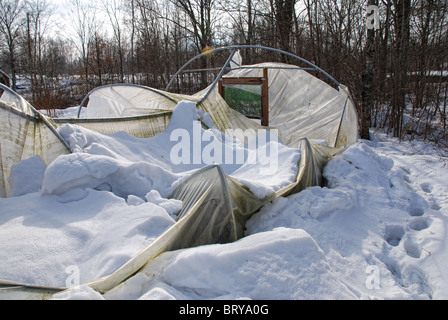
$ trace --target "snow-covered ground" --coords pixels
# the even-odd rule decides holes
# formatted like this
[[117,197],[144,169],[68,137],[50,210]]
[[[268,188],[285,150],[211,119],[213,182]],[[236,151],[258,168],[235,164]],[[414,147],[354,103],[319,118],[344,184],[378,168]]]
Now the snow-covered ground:
[[[379,299],[448,299],[448,239],[447,235],[448,209],[447,159],[440,156],[437,150],[421,142],[400,142],[377,133],[371,141],[360,141],[333,159],[325,169],[327,187],[313,187],[286,198],[280,198],[266,206],[247,223],[246,237],[234,243],[222,245],[212,245],[165,253],[144,271],[107,294],[103,298],[158,299]],[[68,293],[60,298],[77,297]]]
[[[60,157],[47,169],[38,157],[19,162],[11,179],[15,186],[16,197],[0,200],[0,278],[30,283],[60,286],[75,284],[73,289],[54,295],[54,299],[351,299],[448,299],[448,293],[448,182],[448,158],[438,154],[440,150],[422,142],[400,142],[381,133],[372,133],[372,141],[361,140],[330,161],[323,172],[328,184],[324,187],[312,187],[292,196],[280,198],[264,207],[248,221],[245,237],[235,243],[210,245],[164,253],[127,281],[103,295],[91,290],[84,282],[109,274],[138,252],[175,222],[173,218],[181,203],[165,198],[172,187],[198,167],[173,168],[167,165],[165,150],[151,149],[163,140],[163,136],[147,139],[136,139],[122,133],[106,136],[68,125],[61,133],[82,152]],[[280,171],[270,173],[279,180],[272,179],[267,191],[274,190],[290,180],[294,173],[288,170],[297,159],[297,152],[281,146]],[[263,191],[256,183],[264,178],[254,175],[254,167],[227,167],[227,173],[241,177],[258,192]],[[245,169],[252,174],[244,176]]]

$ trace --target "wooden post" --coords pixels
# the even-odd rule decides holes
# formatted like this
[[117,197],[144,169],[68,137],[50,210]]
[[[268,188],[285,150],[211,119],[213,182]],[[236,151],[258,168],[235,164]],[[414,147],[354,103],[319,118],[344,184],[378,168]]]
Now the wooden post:
[[218,91],[222,98],[224,99],[225,95],[224,97],[224,93],[223,80],[220,80],[218,83]]
[[269,106],[268,85],[268,69],[264,67],[263,71],[262,92],[262,110],[261,117],[262,117],[261,121],[261,125],[265,126],[269,126]]

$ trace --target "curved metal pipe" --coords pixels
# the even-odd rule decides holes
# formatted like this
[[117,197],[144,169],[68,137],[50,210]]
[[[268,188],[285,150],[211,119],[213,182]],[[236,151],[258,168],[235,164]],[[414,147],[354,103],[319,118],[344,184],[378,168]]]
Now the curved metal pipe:
[[305,59],[294,54],[278,49],[264,46],[252,45],[234,45],[230,46],[219,47],[202,53],[201,53],[192,58],[186,63],[175,73],[166,87],[164,91],[168,91],[170,89],[171,85],[177,76],[190,64],[194,61],[208,54],[225,50],[236,50],[245,48],[260,49],[271,51],[283,54],[299,60],[300,61],[310,66],[315,70],[320,72],[333,82],[339,87],[340,83],[329,74],[322,69]]
[[205,100],[221,78],[225,71],[227,67],[230,63],[233,57],[237,50],[238,49],[234,49],[228,58],[222,69],[212,84],[207,92],[203,97],[198,104],[202,103]]

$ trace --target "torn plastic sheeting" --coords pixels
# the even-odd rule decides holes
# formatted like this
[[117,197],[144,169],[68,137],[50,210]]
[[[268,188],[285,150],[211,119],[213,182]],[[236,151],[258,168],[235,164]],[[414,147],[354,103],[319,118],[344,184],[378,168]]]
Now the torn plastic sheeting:
[[153,113],[145,115],[120,118],[121,119],[111,118],[91,118],[83,119],[85,118],[67,119],[54,119],[55,124],[59,127],[66,123],[74,124],[101,133],[110,134],[122,131],[139,138],[145,138],[153,136],[164,131],[168,124],[172,111],[158,111]]
[[147,263],[163,252],[218,242],[229,242],[237,240],[242,234],[243,227],[235,222],[233,215],[233,207],[226,186],[226,178],[219,166],[213,165],[201,169],[177,187],[169,197],[183,201],[183,207],[179,215],[178,221],[151,244],[111,275],[93,282],[89,284],[92,288],[103,293],[111,289],[134,274]]
[[[307,139],[303,139],[297,143],[302,155],[298,165],[299,169],[296,181],[263,199],[259,199],[250,192],[248,188],[233,178],[224,174],[219,165],[211,165],[201,169],[186,180],[174,190],[170,197],[183,201],[183,208],[179,215],[179,220],[161,236],[127,263],[111,275],[88,284],[94,289],[103,293],[110,290],[133,275],[163,252],[209,244],[233,242],[244,236],[245,222],[264,205],[278,197],[294,193],[321,182],[321,171],[327,157],[331,157],[330,148],[322,148],[319,155],[314,155],[312,145]],[[317,156],[317,160],[313,161],[314,156]]]
[[178,102],[163,92],[152,88],[136,85],[124,85],[116,84],[99,87],[91,91],[87,97],[89,99],[88,106],[85,113],[85,118],[118,118],[140,116],[145,115],[156,110],[161,111],[173,109]]
[[0,117],[2,124],[0,127],[0,162],[1,168],[0,179],[0,197],[9,197],[11,193],[11,187],[8,180],[12,166],[20,161],[36,155],[40,156],[44,162],[48,165],[59,155],[66,154],[70,152],[65,144],[54,133],[49,127],[50,123],[45,123],[42,119],[25,113],[0,100]]
[[358,130],[358,122],[355,108],[347,89],[342,85],[337,90],[303,70],[293,69],[288,69],[289,65],[277,63],[264,63],[256,65],[252,68],[246,68],[233,70],[226,75],[230,77],[262,77],[264,68],[268,68],[269,96],[269,125],[279,130],[283,142],[288,145],[294,140],[302,138],[326,140],[328,146],[335,147],[353,143],[357,140]]

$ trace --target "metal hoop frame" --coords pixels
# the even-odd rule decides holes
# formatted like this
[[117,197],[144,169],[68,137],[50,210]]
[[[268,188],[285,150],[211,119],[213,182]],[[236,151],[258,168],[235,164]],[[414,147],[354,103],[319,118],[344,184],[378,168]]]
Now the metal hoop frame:
[[[278,49],[264,46],[252,45],[235,45],[231,46],[227,46],[215,48],[199,54],[192,58],[186,63],[175,73],[166,87],[164,91],[169,91],[172,84],[177,77],[180,73],[184,72],[184,69],[194,61],[206,55],[226,50],[233,50],[228,59],[210,88],[210,92],[214,88],[217,82],[219,81],[237,50],[249,48],[254,49],[261,49],[275,52],[283,54],[289,56],[302,62],[306,64],[311,67],[311,70],[315,70],[319,72],[325,76],[339,87],[340,83],[328,73],[314,64],[307,60],[294,54]],[[207,96],[209,92],[207,92],[206,96]]]

